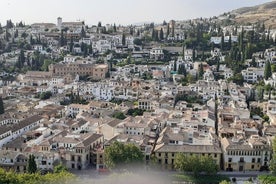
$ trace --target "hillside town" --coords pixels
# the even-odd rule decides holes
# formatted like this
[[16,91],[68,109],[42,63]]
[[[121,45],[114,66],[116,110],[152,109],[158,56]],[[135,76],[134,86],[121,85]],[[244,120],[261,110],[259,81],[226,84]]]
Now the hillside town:
[[56,23],[35,23],[27,26],[23,22],[17,23],[8,20],[6,25],[0,27],[0,167],[22,173],[27,171],[28,158],[33,154],[38,170],[45,172],[53,171],[54,167],[60,163],[70,170],[93,170],[104,172],[109,169],[105,163],[105,149],[115,142],[126,144],[131,143],[138,147],[144,156],[143,161],[145,167],[155,166],[162,170],[175,170],[176,154],[210,156],[221,171],[265,171],[269,169],[273,153],[273,139],[276,133],[276,31],[262,23],[246,25],[234,25],[231,15],[225,14],[218,17],[179,21],[172,20],[158,24],[151,23],[147,24],[126,26],[111,24],[103,25],[100,21],[97,25],[89,26],[82,22],[66,22],[59,16]]

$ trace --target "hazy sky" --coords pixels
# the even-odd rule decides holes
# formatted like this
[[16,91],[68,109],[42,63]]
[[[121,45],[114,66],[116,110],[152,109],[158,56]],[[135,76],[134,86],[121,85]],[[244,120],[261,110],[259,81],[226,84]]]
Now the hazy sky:
[[6,25],[6,20],[10,19],[14,22],[19,22],[21,20],[27,24],[38,22],[48,22],[55,23],[58,16],[62,17],[64,21],[69,21],[84,20],[87,25],[97,24],[99,20],[104,25],[108,23],[124,24],[122,25],[128,24],[153,21],[157,23],[166,20],[168,21],[172,19],[177,20],[182,20],[200,17],[209,17],[219,15],[225,12],[245,6],[253,6],[267,2],[271,2],[271,0],[0,0],[0,21],[2,25]]

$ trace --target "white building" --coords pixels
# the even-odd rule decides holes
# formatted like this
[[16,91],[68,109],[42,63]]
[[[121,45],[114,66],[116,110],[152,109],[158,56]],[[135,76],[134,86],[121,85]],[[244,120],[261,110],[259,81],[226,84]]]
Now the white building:
[[44,121],[44,120],[41,116],[35,115],[34,115],[19,122],[11,126],[8,126],[2,125],[0,131],[0,148],[5,144],[20,136],[26,132],[40,125],[40,123]]
[[249,83],[254,83],[258,81],[259,79],[264,77],[264,69],[262,68],[256,68],[250,67],[245,70],[241,70],[243,71],[241,72],[244,79],[244,81],[248,82]]
[[150,51],[150,58],[156,60],[160,60],[164,59],[164,54],[162,49],[160,48],[152,48]]

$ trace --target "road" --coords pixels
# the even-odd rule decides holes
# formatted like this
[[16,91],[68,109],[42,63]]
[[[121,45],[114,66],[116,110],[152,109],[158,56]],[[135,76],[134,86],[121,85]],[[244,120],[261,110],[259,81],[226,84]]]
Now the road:
[[231,177],[255,177],[255,178],[259,176],[259,175],[268,174],[270,173],[267,171],[261,171],[263,172],[257,171],[252,171],[236,172],[229,172],[221,171],[216,174],[223,175]]

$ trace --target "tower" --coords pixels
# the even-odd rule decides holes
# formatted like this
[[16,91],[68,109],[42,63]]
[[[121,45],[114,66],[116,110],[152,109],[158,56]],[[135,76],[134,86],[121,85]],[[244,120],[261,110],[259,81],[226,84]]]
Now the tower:
[[57,19],[57,27],[60,31],[62,27],[62,19],[63,18],[59,17]]

